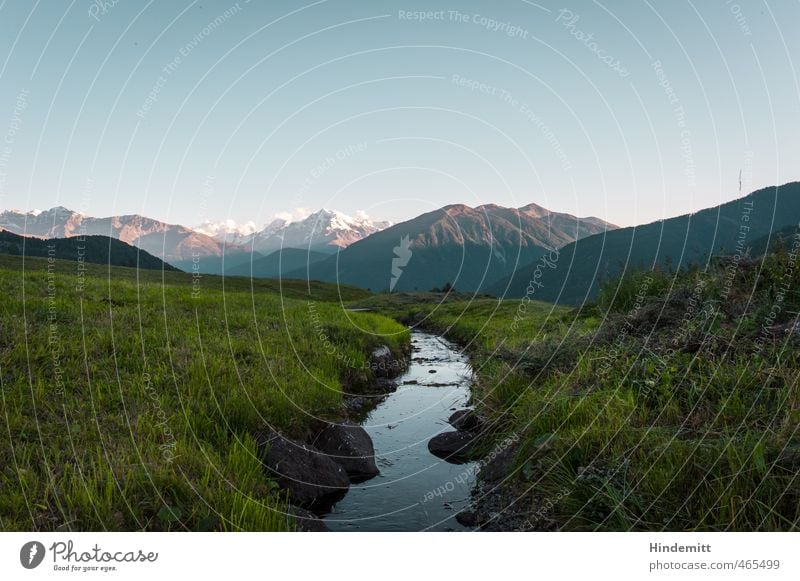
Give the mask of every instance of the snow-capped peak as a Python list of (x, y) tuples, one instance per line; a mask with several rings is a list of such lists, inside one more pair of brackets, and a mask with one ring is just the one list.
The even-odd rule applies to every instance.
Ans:
[(257, 227), (253, 221), (249, 221), (243, 224), (239, 224), (235, 221), (231, 219), (227, 219), (219, 222), (206, 221), (194, 228), (195, 231), (217, 238), (221, 237), (224, 238), (232, 236), (235, 237), (243, 237), (251, 235), (257, 231)]
[(378, 222), (372, 221), (365, 212), (359, 211), (352, 217), (340, 211), (323, 208), (316, 212), (307, 214), (305, 218), (297, 219), (300, 209), (290, 213), (275, 214), (276, 216), (294, 218), (281, 224), (276, 220), (264, 229), (253, 236), (254, 250), (266, 253), (285, 247), (302, 248), (310, 248), (329, 252), (339, 248), (343, 248), (391, 225), (389, 222), (382, 221)]
[(318, 212), (309, 216), (306, 220), (312, 222), (312, 226), (316, 228), (323, 228), (335, 230), (348, 230), (352, 229), (359, 224), (346, 214), (335, 210), (331, 210), (324, 208)]
[(270, 223), (270, 226), (279, 221), (284, 222), (284, 225), (297, 221), (302, 221), (313, 213), (307, 208), (300, 207), (288, 212), (280, 212), (275, 214), (273, 222)]

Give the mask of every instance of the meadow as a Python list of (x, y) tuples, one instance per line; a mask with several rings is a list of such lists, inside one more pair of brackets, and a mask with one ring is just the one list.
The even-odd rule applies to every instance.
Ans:
[(342, 390), (348, 381), (369, 381), (367, 358), (371, 350), (384, 343), (397, 350), (409, 338), (404, 326), (378, 314), (345, 312), (342, 303), (369, 296), (366, 291), (333, 285), (251, 280), (101, 266), (3, 255), (0, 259), (0, 371), (3, 417), (0, 441), (0, 530), (226, 530), (277, 531), (295, 528), (284, 497), (265, 473), (257, 454), (254, 434), (268, 425), (290, 436), (303, 437), (324, 419), (339, 419), (343, 412)]
[(541, 302), (469, 297), (457, 294), (381, 295), (356, 302), (435, 330), (467, 347), (476, 370), (475, 407), (484, 416), (491, 443), (519, 439), (505, 487), (505, 499), (526, 516), (526, 528), (534, 530), (679, 531), (779, 531), (800, 529), (800, 389), (798, 385), (800, 329), (796, 323), (800, 306), (800, 271), (795, 264), (797, 251), (785, 248), (758, 260), (717, 259), (706, 270), (640, 272), (606, 283), (596, 304), (569, 309)]
[(406, 323), (433, 330), (465, 346), (475, 369), (474, 403), (487, 428), (476, 458), (501, 441), (517, 442), (503, 490), (530, 530), (798, 530), (800, 519), (800, 390), (798, 386), (800, 279), (795, 250), (783, 248), (757, 261), (717, 259), (705, 270), (639, 272), (605, 284), (596, 303), (573, 309), (532, 300), (508, 300), (450, 292), (374, 294), (348, 287), (105, 267), (27, 258), (1, 257), (0, 371), (4, 426), (0, 448), (0, 530), (294, 530), (286, 500), (263, 470), (253, 436), (267, 424), (292, 437), (306, 438), (324, 421), (343, 417), (343, 389), (373, 380), (367, 361), (368, 353), (384, 343), (399, 353), (409, 340)]

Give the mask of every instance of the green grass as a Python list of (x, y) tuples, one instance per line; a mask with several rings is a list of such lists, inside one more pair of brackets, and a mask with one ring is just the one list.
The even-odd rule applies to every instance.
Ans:
[(519, 440), (512, 486), (526, 493), (517, 506), (532, 513), (548, 505), (548, 517), (564, 530), (797, 530), (800, 517), (800, 406), (798, 334), (786, 333), (800, 311), (800, 272), (783, 249), (760, 261), (716, 262), (709, 271), (640, 273), (605, 285), (597, 305), (577, 310), (541, 303), (437, 293), (377, 295), (331, 285), (213, 277), (91, 266), (79, 277), (75, 263), (58, 262), (50, 275), (46, 260), (20, 259), (0, 256), (0, 276), (4, 300), (0, 308), (0, 372), (4, 429), (0, 435), (0, 529), (12, 530), (286, 530), (294, 525), (285, 515), (286, 504), (258, 461), (253, 434), (267, 422), (293, 437), (308, 436), (318, 418), (339, 418), (342, 412), (342, 385), (370, 380), (364, 364), (370, 350), (382, 343), (399, 350), (409, 337), (400, 320), (418, 323), (466, 346), (477, 372), (474, 399), (498, 439), (514, 434)]
[(439, 331), (468, 347), (477, 373), (476, 406), (487, 416), (498, 440), (514, 433), (520, 440), (512, 485), (516, 491), (528, 491), (520, 507), (535, 513), (544, 505), (553, 507), (547, 515), (562, 530), (797, 530), (800, 526), (800, 348), (798, 334), (784, 334), (781, 329), (795, 322), (800, 305), (800, 271), (785, 250), (756, 261), (743, 260), (732, 272), (729, 261), (718, 260), (709, 271), (639, 273), (604, 286), (598, 304), (577, 311), (529, 301), (520, 312), (520, 301), (475, 300), (437, 295), (376, 295), (358, 303)]
[(383, 343), (397, 350), (409, 339), (403, 325), (377, 314), (345, 312), (341, 302), (369, 297), (366, 291), (325, 285), (202, 276), (198, 281), (189, 274), (150, 272), (90, 265), (80, 273), (77, 263), (31, 259), (23, 259), (0, 256), (0, 370), (3, 422), (0, 440), (0, 530), (287, 530), (294, 526), (286, 516), (286, 501), (263, 472), (252, 435), (267, 423), (291, 436), (306, 436), (320, 419), (342, 417), (342, 379), (369, 379), (364, 363), (370, 350)]

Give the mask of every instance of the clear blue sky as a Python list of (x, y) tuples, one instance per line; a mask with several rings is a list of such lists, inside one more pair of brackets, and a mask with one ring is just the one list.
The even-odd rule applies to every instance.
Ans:
[[(428, 1), (192, 2), (0, 0), (0, 208), (33, 209), (62, 205), (94, 215), (137, 213), (192, 226), (207, 219), (267, 222), (276, 212), (325, 207), (399, 221), (449, 203), (520, 205), (535, 202), (555, 210), (601, 217), (625, 226), (689, 212), (735, 198), (741, 169), (745, 191), (800, 178), (800, 69), (800, 2), (657, 1), (627, 2)], [(415, 11), (433, 11), (421, 20)]]

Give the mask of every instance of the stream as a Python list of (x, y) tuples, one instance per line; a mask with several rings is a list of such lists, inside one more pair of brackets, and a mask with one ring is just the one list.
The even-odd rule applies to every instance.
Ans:
[(398, 379), (398, 388), (369, 413), (362, 425), (373, 440), (377, 465), (381, 473), (368, 481), (352, 485), (348, 493), (322, 518), (330, 529), (336, 531), (437, 531), (468, 530), (455, 520), (455, 515), (468, 504), (475, 477), (474, 463), (454, 464), (433, 456), (428, 450), (428, 440), (441, 432), (454, 430), (446, 421), (456, 410), (468, 409), (471, 391), (472, 369), (468, 359), (455, 344), (433, 334), (412, 330), (412, 358), (407, 372)]

